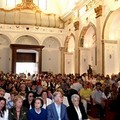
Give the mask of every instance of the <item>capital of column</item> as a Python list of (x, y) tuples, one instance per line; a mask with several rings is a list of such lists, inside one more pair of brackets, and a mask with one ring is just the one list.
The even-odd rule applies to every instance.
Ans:
[(59, 50), (64, 52), (65, 51), (65, 47), (60, 47)]
[(74, 22), (75, 31), (78, 30), (79, 30), (79, 23), (80, 25), (79, 21), (75, 21), (77, 22)]
[(102, 5), (99, 5), (98, 7), (94, 9), (94, 10), (96, 14), (96, 18), (99, 18), (97, 17), (102, 16)]

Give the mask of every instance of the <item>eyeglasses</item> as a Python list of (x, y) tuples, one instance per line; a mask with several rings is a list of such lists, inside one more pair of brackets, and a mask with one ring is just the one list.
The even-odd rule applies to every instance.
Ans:
[(33, 95), (32, 95), (28, 97), (33, 97)]

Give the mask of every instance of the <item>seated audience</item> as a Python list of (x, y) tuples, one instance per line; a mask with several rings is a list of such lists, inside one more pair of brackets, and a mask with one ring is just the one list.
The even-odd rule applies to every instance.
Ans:
[(0, 97), (0, 120), (8, 120), (8, 110), (6, 108), (6, 99), (2, 97)]
[(99, 111), (100, 118), (101, 120), (104, 116), (104, 104), (102, 96), (101, 85), (101, 83), (99, 82), (96, 83), (96, 88), (93, 92), (92, 94), (93, 104)]
[(111, 95), (110, 91), (110, 87), (108, 86), (107, 85), (103, 91), (102, 96), (103, 100), (105, 100), (110, 99)]
[(22, 106), (23, 102), (23, 99), (20, 95), (16, 95), (18, 96), (15, 96), (14, 101), (14, 107), (9, 110), (9, 120), (27, 120), (27, 109)]
[(69, 120), (67, 114), (66, 107), (63, 103), (63, 96), (61, 92), (59, 92), (55, 91), (53, 95), (54, 102), (52, 104), (48, 105), (47, 110), (47, 120)]
[(33, 91), (29, 91), (28, 93), (27, 91), (26, 98), (27, 99), (23, 100), (23, 106), (27, 108), (28, 110), (33, 108), (34, 106), (34, 102), (35, 96)]
[(47, 90), (43, 90), (41, 94), (41, 96), (43, 100), (43, 107), (45, 110), (47, 106), (52, 103), (52, 101), (49, 97), (48, 99), (48, 94)]
[(2, 88), (0, 88), (0, 97), (4, 97), (5, 93), (5, 90)]
[(42, 108), (43, 102), (44, 101), (40, 98), (36, 98), (35, 101), (35, 107), (30, 110), (29, 109), (28, 116), (28, 120), (47, 120), (47, 113), (46, 109)]
[(116, 84), (112, 84), (111, 91), (111, 97), (109, 97), (113, 100), (116, 100), (117, 98), (118, 93), (117, 95), (118, 92), (117, 89), (117, 85)]
[(67, 106), (67, 111), (69, 120), (83, 120), (88, 118), (82, 103), (80, 101), (80, 96), (76, 94), (73, 94), (71, 97), (72, 104), (68, 107)]
[(9, 109), (13, 107), (14, 100), (15, 94), (16, 93), (12, 92), (10, 94), (10, 98), (8, 98), (7, 103), (6, 102), (7, 105), (8, 110)]
[(67, 108), (69, 105), (68, 99), (64, 94), (63, 90), (60, 88), (59, 88), (55, 91), (60, 92), (61, 92), (63, 96), (63, 104), (66, 105)]
[(90, 97), (92, 93), (92, 90), (88, 87), (88, 83), (86, 82), (85, 81), (83, 87), (80, 91), (81, 101), (82, 102), (86, 112), (87, 114), (87, 106), (90, 102)]

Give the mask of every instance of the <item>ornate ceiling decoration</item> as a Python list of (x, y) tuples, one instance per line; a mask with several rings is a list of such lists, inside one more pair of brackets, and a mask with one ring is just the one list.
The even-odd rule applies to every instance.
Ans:
[(2, 8), (0, 8), (0, 24), (7, 24), (24, 25), (32, 25), (46, 27), (60, 28), (64, 28), (64, 22), (59, 18), (61, 17), (55, 14), (47, 14), (41, 11), (33, 2), (33, 0), (22, 0), (22, 3), (17, 5), (16, 7), (10, 10), (6, 10)]

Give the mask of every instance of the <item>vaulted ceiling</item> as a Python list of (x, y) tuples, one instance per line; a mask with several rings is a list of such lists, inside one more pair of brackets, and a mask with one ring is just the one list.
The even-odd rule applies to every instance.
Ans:
[(10, 9), (15, 8), (17, 4), (21, 4), (22, 2), (23, 1), (33, 1), (33, 3), (37, 6), (43, 11), (47, 13), (53, 13), (58, 15), (61, 16), (65, 15), (67, 13), (73, 9), (79, 2), (83, 1), (84, 0), (0, 0), (0, 6), (1, 8)]
[[(70, 19), (71, 15), (73, 15), (74, 12), (73, 12), (78, 4), (79, 4), (85, 0), (0, 0), (0, 17), (1, 15), (0, 22), (2, 24), (18, 24), (20, 25), (25, 24), (41, 26), (55, 27), (59, 28), (63, 28), (65, 22)], [(39, 17), (40, 16), (42, 17)], [(27, 18), (29, 19), (26, 19)]]

